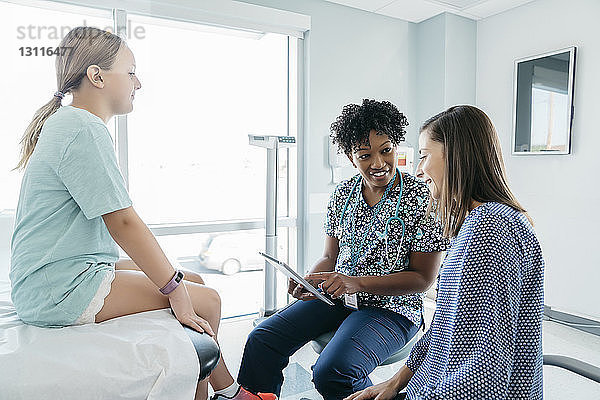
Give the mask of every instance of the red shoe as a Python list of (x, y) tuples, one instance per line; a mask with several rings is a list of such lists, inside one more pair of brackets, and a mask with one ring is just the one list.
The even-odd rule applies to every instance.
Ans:
[(272, 393), (259, 393), (255, 394), (251, 392), (240, 386), (235, 396), (230, 398), (222, 395), (216, 395), (211, 398), (211, 400), (229, 399), (232, 400), (277, 400), (277, 396)]

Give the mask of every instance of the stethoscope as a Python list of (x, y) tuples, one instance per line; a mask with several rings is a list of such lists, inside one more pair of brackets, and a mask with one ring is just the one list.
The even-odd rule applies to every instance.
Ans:
[[(388, 240), (389, 226), (394, 221), (398, 221), (402, 229), (399, 242), (397, 245), (396, 257), (390, 268), (393, 269), (398, 261), (405, 232), (405, 223), (399, 216), (399, 211), (403, 190), (403, 179), (398, 167), (396, 173), (388, 185), (381, 200), (377, 205), (372, 219), (370, 224), (362, 238), (358, 251), (354, 252), (353, 246), (354, 238), (352, 235), (351, 240), (351, 260), (355, 268), (358, 257), (362, 251), (364, 243), (379, 212), (381, 207), (385, 203), (388, 194), (392, 187), (395, 180), (395, 175), (399, 176), (400, 193), (399, 193), (394, 216), (389, 218), (385, 224), (383, 233), (376, 233), (377, 236), (384, 239), (385, 245), (386, 256), (389, 266), (389, 245)], [(360, 176), (354, 184), (347, 198), (341, 214), (340, 222), (340, 226), (342, 226), (344, 217), (350, 200), (358, 184), (362, 182), (362, 176)], [(353, 229), (351, 234), (354, 235)]]

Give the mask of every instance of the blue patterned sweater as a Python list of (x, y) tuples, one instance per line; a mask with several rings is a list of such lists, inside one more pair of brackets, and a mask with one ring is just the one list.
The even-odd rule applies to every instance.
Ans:
[(414, 347), (406, 364), (414, 374), (407, 388), (407, 396), (409, 400), (424, 399), (543, 399), (542, 372), (542, 328), (544, 263), (540, 246), (531, 225), (524, 215), (505, 205), (494, 203), (484, 203), (470, 212), (452, 243), (440, 272), (436, 311), (430, 328)]

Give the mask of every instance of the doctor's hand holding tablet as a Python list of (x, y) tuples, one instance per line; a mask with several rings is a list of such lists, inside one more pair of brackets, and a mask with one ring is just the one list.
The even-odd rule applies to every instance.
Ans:
[[(359, 277), (354, 277), (335, 272), (319, 272), (307, 274), (304, 279), (322, 292), (329, 295), (334, 299), (340, 298), (346, 294), (354, 294), (360, 290)], [(289, 278), (288, 283), (288, 293), (299, 300), (311, 300), (316, 299), (316, 296), (306, 289), (301, 283), (297, 283), (294, 279)]]
[[(358, 302), (356, 293), (360, 290), (359, 277), (353, 277), (343, 274), (335, 272), (316, 272), (307, 274), (304, 279), (320, 292), (325, 294), (335, 300), (343, 297), (344, 306), (353, 309), (358, 309)], [(288, 293), (295, 298), (303, 301), (307, 301), (319, 298), (305, 288), (302, 283), (297, 283), (293, 278), (289, 278), (288, 285)], [(335, 303), (326, 303), (332, 305)]]
[(296, 283), (292, 278), (288, 278), (288, 293), (297, 299), (305, 301), (317, 299), (310, 291), (306, 290), (302, 284)]
[(318, 287), (325, 293), (329, 294), (334, 299), (340, 298), (346, 295), (352, 295), (360, 291), (361, 291), (360, 284), (360, 277), (350, 276), (337, 272), (314, 272), (316, 273), (311, 273), (305, 276), (305, 279), (309, 281), (314, 281), (318, 283)]
[[(303, 290), (309, 293), (311, 297), (309, 298), (303, 298), (303, 300), (308, 300), (316, 298), (331, 306), (336, 305), (329, 298), (323, 295), (322, 291), (316, 288), (285, 263), (269, 255), (262, 252), (258, 252), (262, 256), (272, 265), (287, 276), (290, 280), (295, 282), (296, 284), (302, 288), (287, 289), (290, 290)], [(296, 294), (301, 296), (301, 292)]]

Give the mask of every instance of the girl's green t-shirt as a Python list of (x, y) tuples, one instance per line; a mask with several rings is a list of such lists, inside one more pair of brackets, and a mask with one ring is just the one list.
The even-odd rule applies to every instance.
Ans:
[(119, 256), (119, 249), (109, 233), (101, 216), (111, 212), (129, 207), (132, 203), (118, 165), (112, 139), (106, 126), (100, 118), (88, 111), (70, 106), (63, 106), (48, 118), (44, 124), (34, 151), (25, 170), (18, 203), (11, 246), (11, 269), (12, 299), (19, 316), (24, 322), (40, 326), (55, 327), (72, 325), (89, 304), (105, 275), (112, 269)]

